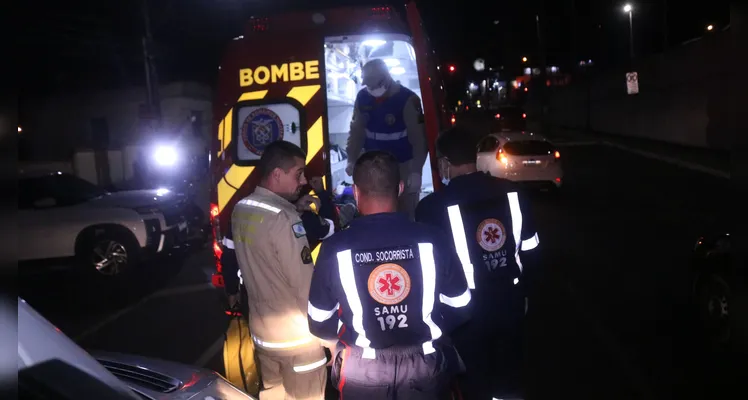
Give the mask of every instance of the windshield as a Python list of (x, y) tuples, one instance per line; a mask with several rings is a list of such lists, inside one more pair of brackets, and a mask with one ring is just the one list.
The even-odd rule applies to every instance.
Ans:
[(528, 156), (551, 155), (554, 150), (553, 146), (546, 141), (529, 140), (527, 141), (519, 141), (506, 143), (503, 147), (503, 149), (508, 155)]
[(53, 198), (58, 206), (64, 206), (73, 205), (104, 196), (110, 193), (94, 184), (73, 175), (58, 173), (39, 177), (22, 179), (19, 182), (19, 205), (23, 208), (31, 205), (38, 200)]

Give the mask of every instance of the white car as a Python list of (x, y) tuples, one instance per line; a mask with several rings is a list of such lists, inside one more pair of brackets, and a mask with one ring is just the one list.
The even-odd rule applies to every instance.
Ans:
[[(217, 400), (257, 400), (235, 387), (216, 372), (172, 362), (116, 353), (87, 353), (39, 314), (23, 300), (19, 298), (17, 310), (18, 352), (17, 362), (18, 398), (25, 399), (98, 399), (121, 400), (176, 400), (180, 399)], [(0, 322), (11, 325), (15, 322), (9, 304), (0, 304)]]
[(477, 166), (480, 171), (486, 172), (494, 176), (518, 182), (532, 184), (545, 188), (559, 189), (563, 182), (563, 171), (560, 158), (560, 153), (553, 144), (541, 136), (529, 132), (512, 132), (494, 133), (484, 137), (477, 145)]
[(188, 227), (184, 217), (185, 197), (164, 189), (123, 191), (111, 193), (76, 176), (59, 172), (28, 174), (22, 172), (19, 178), (18, 230), (20, 242), (17, 250), (19, 264), (50, 264), (54, 266), (66, 266), (70, 260), (103, 276), (118, 276), (126, 272), (143, 257), (163, 252), (177, 245), (186, 238)]

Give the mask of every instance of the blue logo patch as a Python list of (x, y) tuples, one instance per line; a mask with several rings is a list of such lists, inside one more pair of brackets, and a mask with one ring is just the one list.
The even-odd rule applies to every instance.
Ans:
[(292, 229), (296, 238), (298, 238), (306, 235), (306, 233), (302, 222), (298, 222), (298, 223), (292, 225)]
[(256, 155), (261, 156), (266, 146), (275, 141), (283, 139), (284, 127), (282, 121), (276, 113), (267, 108), (260, 108), (255, 110), (245, 119), (241, 129), (241, 137), (243, 142), (248, 150)]

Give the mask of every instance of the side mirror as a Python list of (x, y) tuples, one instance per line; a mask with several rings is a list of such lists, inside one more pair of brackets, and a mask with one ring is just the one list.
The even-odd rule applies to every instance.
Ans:
[(49, 198), (44, 198), (37, 200), (33, 203), (34, 207), (39, 208), (48, 208), (56, 206), (57, 204), (56, 200), (54, 198), (48, 197)]

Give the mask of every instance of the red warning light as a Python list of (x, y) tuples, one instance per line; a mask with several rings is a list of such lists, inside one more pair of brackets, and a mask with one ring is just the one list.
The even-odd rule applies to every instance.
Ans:
[(450, 65), (449, 67), (449, 71), (452, 72), (456, 71), (455, 70), (455, 66), (454, 65)]

